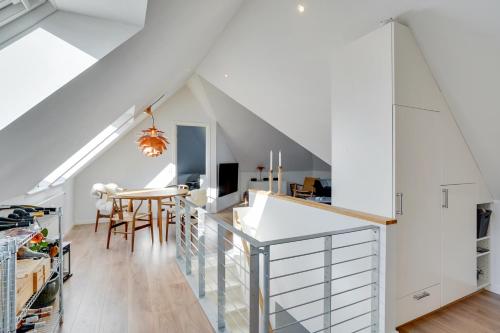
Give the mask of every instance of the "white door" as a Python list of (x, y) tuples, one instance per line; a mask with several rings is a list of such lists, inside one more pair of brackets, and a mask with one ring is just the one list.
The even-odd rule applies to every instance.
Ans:
[(397, 297), (401, 298), (417, 291), (439, 284), (441, 280), (441, 262), (440, 189), (439, 184), (441, 168), (439, 137), (439, 112), (427, 111), (412, 108), (396, 106), (394, 111), (395, 119), (395, 178), (397, 230)]
[(443, 243), (443, 260), (442, 267), (443, 271), (442, 292), (443, 305), (447, 304), (471, 293), (476, 290), (476, 206), (475, 202), (477, 188), (475, 184), (466, 184), (442, 187), (442, 191)]

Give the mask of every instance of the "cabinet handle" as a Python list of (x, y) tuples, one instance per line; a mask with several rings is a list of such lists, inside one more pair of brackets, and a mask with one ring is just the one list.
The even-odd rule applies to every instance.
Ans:
[(397, 202), (396, 205), (398, 206), (395, 206), (400, 208), (396, 208), (396, 214), (399, 215), (403, 215), (403, 193), (396, 193)]
[(423, 292), (419, 294), (414, 295), (413, 298), (418, 301), (419, 300), (420, 300), (429, 296), (430, 296), (430, 293), (426, 291)]
[(443, 195), (443, 199), (442, 208), (448, 208), (448, 189), (443, 189), (442, 191)]

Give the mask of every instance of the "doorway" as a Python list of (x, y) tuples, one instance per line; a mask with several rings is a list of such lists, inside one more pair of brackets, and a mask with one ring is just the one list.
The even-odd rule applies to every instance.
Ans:
[(183, 125), (177, 125), (177, 184), (185, 184), (189, 186), (190, 190), (202, 188), (207, 179), (207, 130), (205, 126)]

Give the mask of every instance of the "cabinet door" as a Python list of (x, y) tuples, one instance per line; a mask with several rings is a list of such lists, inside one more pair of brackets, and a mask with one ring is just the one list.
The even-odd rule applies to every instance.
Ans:
[(476, 206), (475, 201), (477, 188), (475, 184), (467, 184), (443, 187), (443, 196), (442, 200), (443, 204), (442, 212), (443, 228), (443, 262), (442, 266), (443, 270), (443, 280), (442, 285), (443, 301), (443, 305), (447, 304), (476, 291)]
[(417, 291), (439, 284), (441, 280), (441, 265), (440, 188), (439, 183), (441, 168), (438, 126), (439, 113), (411, 108), (396, 106), (394, 111), (395, 119), (395, 188), (397, 196), (395, 204), (398, 222), (396, 226), (397, 230), (397, 297), (401, 298)]

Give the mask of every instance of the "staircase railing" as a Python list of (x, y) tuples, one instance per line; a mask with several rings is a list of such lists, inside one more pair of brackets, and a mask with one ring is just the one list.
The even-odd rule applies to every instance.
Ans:
[(176, 254), (179, 265), (197, 296), (212, 325), (217, 332), (249, 332), (253, 333), (276, 332), (378, 332), (379, 319), (379, 227), (372, 225), (288, 238), (261, 241), (244, 232), (239, 224), (232, 225), (214, 214), (210, 214), (183, 198), (176, 198)]

